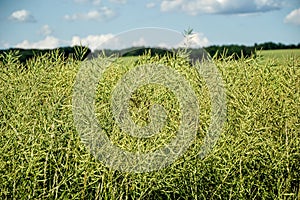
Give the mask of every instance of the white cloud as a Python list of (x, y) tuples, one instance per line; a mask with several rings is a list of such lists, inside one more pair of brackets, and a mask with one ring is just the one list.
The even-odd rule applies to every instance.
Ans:
[(38, 49), (50, 49), (58, 47), (61, 45), (61, 41), (60, 40), (56, 38), (51, 36), (47, 36), (46, 38), (40, 41), (31, 43), (27, 40), (25, 40), (22, 42), (17, 44), (16, 47), (19, 48), (29, 49), (33, 48)]
[(140, 37), (140, 38), (132, 43), (132, 46), (135, 47), (147, 46), (147, 44), (146, 40), (142, 37)]
[(93, 3), (95, 5), (100, 5), (101, 4), (101, 0), (93, 0), (92, 4)]
[(114, 11), (107, 7), (102, 7), (98, 10), (94, 10), (90, 11), (87, 13), (78, 13), (71, 15), (65, 15), (64, 17), (65, 19), (70, 21), (83, 20), (92, 20), (101, 21), (110, 19), (115, 16), (115, 15)]
[[(102, 2), (102, 0), (72, 0), (76, 3), (81, 4), (89, 4), (100, 5)], [(127, 0), (109, 0), (109, 2), (114, 3), (122, 4), (126, 4), (127, 2)]]
[(101, 4), (101, 0), (73, 0), (74, 2), (80, 4), (84, 4), (91, 3), (95, 5), (100, 5)]
[[(93, 51), (99, 49), (122, 49), (130, 47), (138, 47), (142, 46), (151, 47), (158, 47), (173, 48), (184, 47), (187, 42), (181, 37), (176, 37), (169, 41), (168, 42), (169, 35), (164, 35), (164, 37), (168, 37), (158, 41), (154, 38), (158, 35), (147, 31), (143, 32), (133, 33), (129, 32), (118, 35), (111, 34), (93, 35), (87, 35), (86, 37), (74, 36), (69, 40), (64, 41), (59, 39), (52, 36), (47, 36), (42, 40), (36, 42), (32, 42), (25, 40), (20, 43), (18, 43), (15, 47), (27, 49), (29, 48), (44, 49), (49, 49), (56, 48), (62, 46), (70, 46), (81, 45), (89, 47)], [(209, 40), (201, 33), (194, 33), (190, 38), (188, 43), (189, 47), (197, 48), (209, 45)], [(147, 33), (151, 33), (151, 35), (145, 34)], [(5, 43), (2, 41), (2, 45)]]
[(164, 11), (170, 11), (176, 9), (176, 8), (182, 6), (180, 5), (184, 3), (184, 0), (163, 0), (161, 4), (161, 10)]
[(283, 6), (283, 1), (275, 0), (162, 0), (160, 7), (161, 11), (165, 12), (172, 11), (179, 11), (184, 12), (190, 15), (205, 14), (237, 14), (248, 13), (265, 12), (279, 9)]
[(175, 48), (182, 47), (197, 48), (208, 46), (210, 43), (207, 37), (205, 37), (203, 33), (195, 33), (183, 39), (183, 40), (178, 43), (168, 44), (164, 42), (159, 43), (156, 45), (154, 45), (149, 42), (148, 43), (144, 37), (140, 37), (139, 39), (132, 42), (131, 46), (135, 47), (139, 47), (143, 46), (148, 47), (148, 46), (164, 48)]
[(107, 19), (107, 18), (111, 18), (115, 16), (115, 15), (114, 11), (107, 7), (102, 7), (100, 10), (101, 17)]
[[(168, 43), (162, 42), (157, 45), (159, 48), (170, 48), (170, 45), (166, 44)], [(172, 47), (171, 46), (171, 48), (172, 48)]]
[(202, 47), (208, 46), (210, 43), (207, 37), (203, 36), (205, 35), (201, 33), (196, 33), (194, 37), (191, 40), (193, 46), (191, 47), (199, 48), (199, 46)]
[(147, 3), (146, 6), (148, 8), (152, 8), (156, 6), (157, 5), (153, 2), (149, 2), (151, 3)]
[[(102, 35), (88, 35), (88, 36), (84, 38), (80, 38), (79, 36), (73, 36), (71, 43), (71, 46), (80, 45), (88, 46), (93, 52), (95, 49), (110, 48), (108, 45), (114, 45), (118, 41), (115, 39), (113, 34), (104, 34)], [(109, 41), (109, 44), (105, 42)]]
[(114, 3), (125, 4), (127, 3), (127, 0), (110, 0), (110, 2)]
[(75, 3), (85, 3), (89, 2), (89, 0), (74, 0)]
[(105, 34), (101, 35), (88, 35), (87, 37), (81, 38), (78, 36), (73, 36), (71, 40), (65, 41), (59, 39), (52, 36), (47, 36), (42, 40), (35, 42), (31, 42), (27, 40), (22, 41), (22, 42), (15, 45), (16, 48), (21, 48), (28, 49), (32, 48), (37, 49), (51, 49), (56, 48), (62, 46), (71, 46), (80, 45), (87, 46), (93, 51), (96, 49), (111, 48), (112, 46), (116, 47), (120, 46), (117, 38), (116, 37), (115, 39), (113, 34)]
[(208, 46), (210, 43), (207, 37), (205, 37), (203, 33), (195, 33), (183, 39), (176, 47), (181, 47), (198, 48)]
[(24, 9), (22, 10), (18, 10), (12, 13), (9, 17), (10, 20), (12, 20), (20, 22), (34, 22), (36, 21), (34, 17), (30, 14), (30, 12)]
[(50, 27), (50, 26), (46, 24), (47, 25), (42, 26), (39, 31), (39, 34), (43, 35), (47, 36), (45, 35), (50, 35), (54, 32), (53, 31)]
[(296, 9), (291, 12), (286, 16), (284, 21), (285, 23), (289, 23), (297, 25), (300, 25), (300, 8), (298, 9)]

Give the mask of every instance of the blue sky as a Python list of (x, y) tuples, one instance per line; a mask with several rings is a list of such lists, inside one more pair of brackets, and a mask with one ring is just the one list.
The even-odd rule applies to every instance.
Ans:
[[(172, 29), (181, 32), (190, 27), (196, 32), (196, 40), (201, 47), (216, 44), (240, 44), (251, 45), (268, 41), (279, 42), (286, 44), (300, 44), (300, 0), (294, 0), (144, 0), (26, 0), (0, 0), (0, 49), (13, 47), (30, 48), (54, 48), (60, 46), (71, 46), (80, 43), (95, 49), (99, 43), (108, 39), (121, 32), (137, 28), (150, 27), (158, 27)], [(147, 41), (137, 38), (141, 44), (147, 45)]]

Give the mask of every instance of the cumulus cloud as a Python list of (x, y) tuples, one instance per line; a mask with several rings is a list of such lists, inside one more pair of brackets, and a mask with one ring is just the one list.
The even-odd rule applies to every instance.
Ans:
[(9, 17), (10, 20), (21, 22), (36, 22), (35, 18), (32, 16), (30, 12), (24, 9), (20, 10), (18, 10), (13, 12)]
[(183, 39), (180, 43), (175, 46), (178, 47), (183, 47), (196, 48), (208, 46), (210, 43), (210, 42), (207, 37), (205, 37), (203, 33), (195, 33)]
[(60, 40), (56, 38), (51, 36), (47, 36), (46, 38), (40, 41), (36, 42), (30, 42), (27, 40), (22, 41), (22, 42), (17, 44), (16, 46), (17, 48), (30, 49), (32, 48), (37, 49), (50, 49), (58, 47), (61, 45), (61, 41)]
[(289, 23), (297, 25), (300, 25), (300, 8), (298, 9), (296, 9), (291, 12), (285, 17), (284, 21), (285, 23)]
[(110, 0), (110, 2), (114, 3), (125, 4), (127, 3), (127, 0)]
[(160, 7), (161, 11), (165, 12), (172, 11), (179, 11), (184, 12), (190, 15), (205, 14), (239, 14), (248, 13), (265, 12), (280, 9), (282, 6), (283, 2), (278, 0), (162, 0)]
[(59, 39), (52, 36), (47, 36), (43, 39), (39, 41), (35, 42), (31, 42), (27, 40), (25, 40), (15, 45), (16, 48), (31, 49), (31, 48), (38, 49), (51, 49), (66, 45), (69, 46), (83, 45), (88, 47), (93, 51), (96, 49), (110, 48), (113, 46), (118, 47), (120, 46), (117, 38), (116, 37), (115, 39), (113, 34), (105, 34), (101, 35), (89, 35), (87, 36), (82, 38), (78, 36), (73, 36), (71, 40), (68, 40), (64, 41)]
[(101, 0), (93, 0), (92, 4), (93, 3), (95, 5), (100, 5), (101, 4)]
[(75, 3), (82, 4), (92, 3), (94, 5), (100, 5), (101, 4), (101, 0), (74, 0)]
[[(72, 0), (76, 3), (81, 4), (91, 4), (89, 3), (96, 5), (100, 5), (102, 2), (102, 0)], [(109, 0), (109, 2), (121, 4), (126, 4), (127, 2), (127, 0)]]
[(107, 7), (102, 7), (98, 10), (94, 10), (90, 11), (87, 13), (78, 13), (71, 15), (65, 15), (64, 18), (69, 21), (84, 20), (91, 20), (102, 21), (110, 19), (114, 17), (115, 15), (114, 11)]
[(85, 3), (89, 2), (89, 0), (74, 0), (75, 3)]
[(146, 40), (142, 37), (132, 43), (133, 48), (134, 47), (147, 46), (147, 44)]
[[(115, 39), (113, 34), (104, 34), (102, 35), (88, 35), (88, 36), (84, 38), (80, 38), (79, 36), (73, 36), (71, 43), (72, 46), (78, 45), (82, 45), (87, 46), (93, 51), (97, 49), (110, 48), (112, 47), (109, 45), (114, 45), (117, 43), (117, 39)], [(109, 43), (106, 42), (110, 41), (109, 42)]]
[(164, 48), (177, 48), (181, 47), (198, 48), (207, 46), (211, 43), (210, 42), (207, 37), (205, 37), (203, 33), (195, 33), (185, 38), (183, 38), (183, 40), (178, 43), (169, 44), (162, 42), (156, 45), (151, 44), (151, 42), (147, 41), (144, 37), (140, 37), (140, 38), (132, 42), (131, 46), (135, 47), (139, 47), (143, 46), (148, 47), (148, 46)]
[(171, 11), (177, 9), (175, 8), (180, 8), (181, 6), (184, 2), (184, 0), (163, 0), (161, 4), (161, 11)]
[[(41, 40), (36, 42), (32, 42), (25, 40), (18, 44), (14, 47), (28, 49), (28, 48), (45, 49), (49, 49), (56, 48), (62, 46), (72, 46), (81, 45), (89, 47), (92, 51), (104, 49), (122, 49), (132, 47), (138, 47), (142, 46), (149, 47), (175, 48), (187, 46), (193, 48), (197, 48), (201, 47), (208, 46), (210, 42), (202, 33), (195, 33), (190, 36), (188, 40), (184, 40), (183, 37), (172, 37), (173, 39), (169, 41), (165, 38), (157, 41), (156, 35), (150, 32), (142, 32), (138, 34), (132, 34), (128, 31), (129, 35), (125, 33), (120, 35), (109, 34), (93, 35), (87, 35), (86, 37), (74, 36), (68, 40), (61, 40), (52, 36), (47, 36)], [(164, 36), (168, 38), (170, 36), (166, 35)]]
[(53, 31), (50, 27), (50, 26), (46, 24), (47, 25), (42, 26), (39, 31), (39, 34), (47, 36), (47, 35), (51, 35), (53, 32)]

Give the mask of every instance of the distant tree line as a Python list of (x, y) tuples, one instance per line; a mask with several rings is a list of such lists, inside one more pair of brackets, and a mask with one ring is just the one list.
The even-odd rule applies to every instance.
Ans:
[(232, 58), (237, 59), (241, 58), (242, 57), (247, 57), (256, 56), (256, 51), (263, 50), (268, 50), (289, 49), (300, 49), (300, 43), (296, 45), (295, 44), (291, 44), (287, 45), (280, 43), (268, 42), (267, 42), (259, 44), (255, 43), (254, 46), (236, 45), (221, 45), (223, 46), (214, 45), (204, 48), (210, 55), (212, 57), (214, 56), (218, 58), (231, 56)]
[(26, 61), (34, 57), (35, 56), (39, 56), (47, 54), (57, 53), (61, 56), (62, 56), (66, 59), (70, 57), (71, 57), (77, 60), (84, 60), (91, 52), (90, 48), (79, 46), (76, 46), (72, 47), (63, 47), (52, 49), (28, 49), (16, 48), (12, 48), (4, 50), (0, 50), (0, 55), (4, 55), (0, 57), (0, 61), (3, 61), (3, 57), (11, 51), (13, 51), (14, 55), (18, 56), (19, 61), (22, 63), (26, 63)]
[[(141, 55), (150, 50), (151, 55), (158, 55), (160, 56), (178, 51), (178, 49), (169, 50), (160, 48), (138, 47), (133, 47), (125, 49), (119, 50), (103, 49), (105, 50), (95, 50), (93, 53), (89, 48), (80, 46), (76, 46), (72, 47), (62, 47), (54, 49), (30, 49), (12, 48), (4, 50), (0, 50), (0, 55), (6, 54), (10, 51), (18, 51), (19, 62), (24, 63), (29, 59), (33, 58), (35, 56), (53, 52), (57, 51), (62, 54), (63, 57), (67, 59), (67, 58), (71, 57), (77, 60), (83, 60), (87, 58), (96, 57), (100, 54), (104, 54), (107, 56), (115, 55), (120, 56), (136, 56)], [(287, 45), (280, 43), (268, 42), (259, 44), (255, 43), (253, 46), (237, 45), (214, 45), (203, 48), (211, 57), (222, 58), (230, 57), (234, 59), (238, 59), (242, 57), (247, 57), (256, 56), (256, 50), (265, 50), (288, 49), (300, 49), (300, 43), (296, 45), (294, 44)], [(202, 48), (196, 49), (188, 49), (192, 61), (197, 59), (205, 54)], [(3, 56), (0, 56), (0, 61), (3, 61)], [(83, 48), (86, 51), (82, 51)]]
[(265, 43), (259, 44), (255, 43), (254, 46), (255, 49), (271, 50), (282, 49), (299, 49), (300, 47), (300, 43), (296, 44), (298, 45), (292, 44), (286, 45), (281, 43), (267, 42)]
[[(300, 43), (297, 45), (292, 44), (288, 45), (285, 45), (281, 43), (267, 42), (259, 44), (255, 43), (254, 46), (238, 45), (214, 45), (203, 48), (195, 48), (187, 49), (190, 55), (190, 60), (194, 61), (208, 54), (212, 57), (219, 58), (226, 58), (230, 57), (233, 59), (238, 59), (242, 57), (247, 57), (256, 56), (256, 51), (263, 50), (289, 49), (296, 49), (296, 48), (300, 49)], [(91, 57), (95, 57), (100, 54), (103, 54), (107, 56), (115, 55), (120, 56), (136, 56), (144, 54), (150, 50), (151, 55), (157, 55), (162, 56), (160, 55), (170, 54), (179, 50), (175, 49), (172, 51), (168, 49), (159, 48), (139, 47), (132, 47), (127, 49), (119, 50), (113, 50), (109, 49), (99, 50), (95, 50), (91, 55)], [(206, 52), (205, 54), (204, 49)]]

